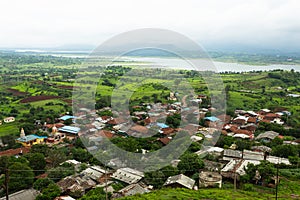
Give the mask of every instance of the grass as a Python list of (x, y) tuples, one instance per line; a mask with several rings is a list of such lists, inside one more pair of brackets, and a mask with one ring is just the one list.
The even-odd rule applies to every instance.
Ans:
[(18, 134), (19, 130), (17, 122), (13, 122), (9, 123), (4, 123), (1, 125), (0, 126), (0, 136), (10, 135), (14, 135)]
[(150, 200), (155, 199), (160, 200), (158, 199), (171, 200), (181, 200), (185, 199), (192, 200), (199, 200), (204, 199), (217, 200), (251, 200), (255, 199), (259, 200), (259, 199), (263, 200), (267, 199), (272, 196), (269, 194), (264, 194), (256, 192), (250, 192), (239, 190), (236, 191), (236, 192), (231, 189), (199, 189), (198, 191), (185, 189), (176, 189), (166, 188), (164, 189), (155, 191), (148, 194), (141, 195), (137, 195), (130, 197), (120, 198), (123, 200)]
[[(178, 199), (199, 200), (203, 199), (208, 200), (253, 200), (253, 199), (257, 200), (274, 199), (275, 197), (275, 189), (258, 186), (253, 186), (253, 191), (247, 191), (238, 189), (237, 191), (233, 191), (232, 184), (225, 184), (223, 189), (215, 188), (211, 188), (199, 189), (198, 191), (186, 189), (176, 188), (178, 189), (172, 188), (164, 188), (160, 190), (152, 191), (151, 193), (140, 195), (135, 195), (130, 197), (120, 198), (123, 200), (151, 200), (153, 199), (174, 200)], [(293, 195), (300, 195), (300, 186), (299, 181), (290, 181), (286, 179), (282, 179), (280, 183), (278, 190), (278, 199), (296, 199), (291, 196)]]

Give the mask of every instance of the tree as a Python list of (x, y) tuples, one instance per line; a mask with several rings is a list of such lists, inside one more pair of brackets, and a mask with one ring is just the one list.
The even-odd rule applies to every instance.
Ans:
[(57, 181), (61, 179), (74, 174), (75, 172), (74, 166), (70, 165), (64, 165), (48, 170), (48, 177), (52, 179), (57, 180)]
[(54, 183), (54, 181), (48, 178), (40, 178), (42, 179), (38, 179), (34, 182), (33, 187), (33, 188), (37, 190), (42, 191), (42, 189), (46, 188), (47, 187), (49, 186), (47, 185)]
[(173, 114), (175, 115), (171, 115), (166, 118), (166, 124), (167, 124), (172, 127), (174, 128), (178, 128), (179, 127), (181, 122), (181, 118), (180, 114)]
[(92, 155), (86, 150), (81, 148), (73, 148), (72, 151), (73, 157), (74, 159), (79, 161), (82, 162), (87, 162), (91, 159)]
[(29, 188), (32, 184), (34, 180), (34, 174), (32, 170), (27, 164), (19, 162), (16, 162), (9, 166), (9, 191), (11, 192), (15, 192), (24, 189)]
[(146, 172), (145, 175), (145, 179), (146, 183), (152, 185), (156, 188), (158, 189), (161, 188), (166, 180), (166, 178), (164, 174), (162, 173), (164, 172), (158, 171), (154, 171), (152, 172)]
[(285, 144), (276, 146), (272, 149), (272, 155), (280, 157), (283, 157), (288, 158), (290, 156), (299, 156), (298, 149), (293, 145), (286, 145)]
[(30, 150), (30, 153), (41, 153), (45, 156), (48, 156), (49, 151), (49, 147), (45, 144), (35, 144), (37, 145), (33, 145)]
[[(95, 200), (106, 199), (106, 195), (104, 189), (99, 187), (90, 191), (80, 198), (80, 200)], [(110, 199), (111, 195), (111, 193), (108, 193), (108, 199)]]
[(49, 152), (48, 159), (50, 162), (52, 166), (52, 167), (56, 167), (57, 166), (61, 163), (67, 160), (67, 157), (64, 152), (60, 149), (51, 149)]
[(182, 155), (180, 159), (181, 160), (177, 166), (181, 173), (183, 173), (187, 175), (193, 175), (193, 174), (198, 172), (199, 170), (200, 169), (204, 167), (204, 162), (200, 158), (199, 156), (195, 154), (188, 153), (183, 155)]
[(54, 183), (50, 183), (47, 187), (42, 190), (42, 194), (38, 196), (37, 196), (36, 200), (50, 200), (54, 199), (60, 195), (61, 191), (59, 187), (59, 186)]
[(29, 162), (29, 166), (34, 170), (36, 175), (43, 173), (46, 166), (46, 163), (44, 155), (41, 153), (29, 153), (25, 155), (25, 156)]
[(254, 178), (256, 173), (256, 171), (258, 171), (261, 177), (261, 181), (266, 184), (270, 182), (272, 177), (275, 176), (276, 172), (276, 170), (273, 164), (266, 161), (262, 161), (259, 165), (255, 165), (251, 163), (249, 164), (248, 165), (246, 170), (245, 168), (246, 174), (247, 175), (242, 176), (241, 179), (244, 182), (254, 182)]

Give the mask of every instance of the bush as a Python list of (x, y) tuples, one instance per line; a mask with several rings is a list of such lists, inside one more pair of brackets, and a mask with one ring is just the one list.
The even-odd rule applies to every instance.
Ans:
[(254, 186), (251, 184), (244, 184), (243, 187), (244, 190), (247, 191), (254, 191)]

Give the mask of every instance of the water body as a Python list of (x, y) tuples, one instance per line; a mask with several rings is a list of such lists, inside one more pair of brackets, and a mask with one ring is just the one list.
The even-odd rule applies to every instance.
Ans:
[(149, 66), (153, 65), (153, 67), (165, 67), (175, 69), (190, 69), (202, 71), (211, 70), (209, 71), (224, 72), (228, 71), (233, 72), (238, 72), (261, 71), (268, 71), (277, 69), (288, 70), (294, 69), (296, 71), (300, 71), (300, 65), (282, 65), (278, 64), (266, 65), (251, 65), (236, 63), (232, 63), (213, 61), (201, 59), (191, 59), (190, 61), (197, 64), (197, 67), (195, 67), (189, 63), (189, 61), (181, 59), (175, 58), (166, 58), (146, 57), (130, 57), (129, 60), (149, 63)]
[[(119, 62), (121, 63), (116, 62), (113, 64), (128, 65), (133, 65), (137, 66), (139, 65), (143, 67), (157, 67), (175, 69), (195, 70), (200, 71), (231, 72), (238, 72), (261, 71), (268, 71), (277, 69), (288, 70), (294, 69), (296, 71), (300, 72), (300, 65), (283, 65), (279, 64), (263, 65), (250, 65), (238, 63), (221, 62), (205, 59), (193, 59), (185, 60), (177, 58), (152, 57), (151, 57), (123, 57), (116, 60), (125, 61), (127, 62)], [(24, 52), (39, 53), (39, 54), (56, 56), (76, 58), (88, 58), (90, 52), (86, 51), (54, 51), (34, 50), (30, 49), (30, 50), (23, 49), (21, 50), (15, 50), (15, 52)], [(196, 63), (196, 67), (192, 65), (189, 61)]]

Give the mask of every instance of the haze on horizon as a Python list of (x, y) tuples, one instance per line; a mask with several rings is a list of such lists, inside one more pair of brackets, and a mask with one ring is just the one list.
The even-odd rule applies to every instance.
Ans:
[(113, 36), (129, 30), (143, 28), (163, 28), (179, 32), (202, 44), (206, 48), (214, 49), (223, 48), (237, 48), (268, 49), (291, 52), (300, 50), (299, 40), (300, 34), (300, 3), (296, 0), (254, 0), (250, 1), (234, 0), (221, 1), (215, 0), (207, 1), (201, 0), (143, 1), (138, 0), (118, 1), (114, 0), (104, 1), (91, 0), (83, 1), (71, 1), (47, 0), (43, 1), (33, 0), (20, 1), (16, 0), (0, 1), (0, 23), (1, 27), (0, 36), (0, 48), (52, 48), (64, 46), (96, 46)]

